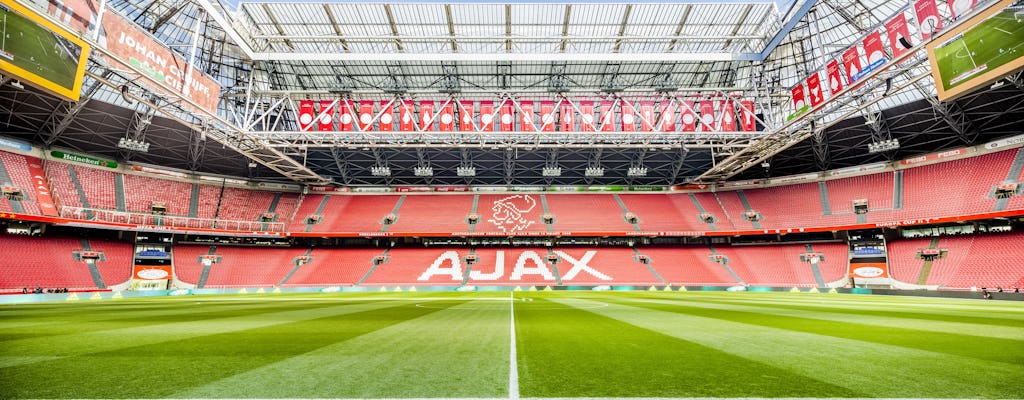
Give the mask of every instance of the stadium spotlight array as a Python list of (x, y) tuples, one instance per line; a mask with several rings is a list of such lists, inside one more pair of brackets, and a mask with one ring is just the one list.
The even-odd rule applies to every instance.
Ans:
[(377, 165), (371, 167), (371, 175), (381, 177), (391, 176), (391, 171), (389, 167)]
[(586, 167), (584, 175), (587, 177), (600, 177), (604, 176), (604, 168), (600, 167)]
[(121, 138), (118, 142), (117, 147), (123, 149), (132, 151), (143, 152), (148, 152), (150, 145), (150, 143), (137, 140), (129, 138)]
[(641, 177), (646, 176), (648, 171), (646, 167), (629, 167), (627, 171), (627, 176), (632, 177)]
[(557, 177), (561, 176), (562, 170), (560, 167), (544, 167), (542, 170), (542, 176), (547, 177)]
[(433, 171), (432, 167), (426, 166), (416, 166), (418, 167), (414, 167), (414, 175), (418, 177), (426, 177), (433, 176)]
[(457, 176), (464, 177), (472, 177), (476, 175), (476, 171), (475, 167), (469, 166), (461, 166), (457, 168)]
[(870, 143), (868, 146), (869, 153), (873, 154), (877, 153), (890, 151), (895, 150), (900, 148), (900, 144), (898, 139), (889, 139), (881, 141)]

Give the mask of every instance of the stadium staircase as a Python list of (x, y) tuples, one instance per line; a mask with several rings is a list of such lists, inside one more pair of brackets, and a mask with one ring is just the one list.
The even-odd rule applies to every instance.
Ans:
[[(461, 286), (466, 286), (471, 274), (472, 270), (473, 263), (465, 262), (466, 266), (464, 270), (463, 278), (461, 282)], [(469, 256), (476, 256), (475, 250), (476, 252), (476, 247), (472, 245), (469, 249)], [(477, 197), (479, 196), (474, 196)]]
[[(818, 263), (819, 262), (812, 259), (809, 262), (817, 287), (822, 288), (827, 287), (821, 273)], [(805, 247), (807, 253), (812, 253), (814, 252), (813, 248), (811, 244), (806, 244)]]
[[(212, 263), (208, 265), (204, 264), (199, 280), (196, 285), (197, 288), (204, 288), (209, 277), (210, 271), (212, 267)], [(210, 255), (216, 255), (216, 246), (210, 246), (209, 250), (207, 254)]]
[(188, 216), (194, 218), (198, 217), (199, 211), (200, 198), (200, 194), (201, 190), (199, 184), (193, 183), (191, 186), (191, 191), (190, 196)]
[[(624, 202), (618, 194), (612, 194), (612, 197), (622, 210), (624, 221), (626, 215), (632, 214)], [(630, 223), (628, 220), (626, 222), (630, 224), (633, 228), (636, 233), (642, 230), (639, 225), (639, 221), (637, 218), (637, 222)]]
[[(916, 283), (919, 285), (924, 285), (927, 283), (928, 277), (934, 264), (934, 260), (924, 260), (922, 266), (919, 276)], [(939, 238), (937, 237), (931, 239), (928, 249), (938, 249)]]
[(388, 254), (391, 248), (387, 248), (379, 256), (383, 259), (380, 263), (374, 262), (371, 267), (364, 275), (364, 276), (357, 281), (355, 285), (359, 286), (369, 278), (379, 266), (387, 262), (389, 258)]
[(631, 247), (634, 253), (634, 260), (644, 265), (648, 269), (651, 274), (663, 284), (667, 285), (670, 283), (664, 279), (653, 267), (649, 262), (641, 262), (640, 258), (641, 252), (635, 246)]
[[(88, 260), (83, 260), (88, 267), (91, 276), (95, 286), (100, 289), (107, 289), (101, 274), (95, 263), (100, 259), (86, 259)], [(92, 251), (90, 243), (88, 239), (84, 238), (80, 239), (81, 245), (83, 251)]]
[[(742, 284), (746, 284), (735, 272), (732, 268), (728, 265), (729, 261), (728, 259), (724, 259), (720, 264), (737, 283)], [(710, 244), (707, 245), (713, 255), (719, 255), (716, 249)]]
[[(1015, 157), (1009, 169), (1006, 180), (1008, 182), (1017, 182), (1018, 176), (1019, 178), (1024, 168), (1024, 148), (1020, 148), (1017, 152)], [(1009, 197), (998, 199), (994, 208), (993, 211), (1005, 211), (1011, 199)]]
[[(745, 211), (755, 211), (751, 206), (746, 196), (742, 190), (737, 190), (736, 194), (740, 201)], [(750, 221), (752, 225), (755, 229), (763, 229), (763, 228), (759, 221)], [(716, 195), (717, 198), (717, 192)]]
[(904, 171), (900, 171), (895, 171), (894, 176), (894, 182), (893, 199), (892, 208), (895, 210), (903, 210), (904, 178)]
[(542, 194), (538, 197), (540, 197), (540, 201), (544, 215), (553, 215), (550, 223), (545, 222), (547, 232), (554, 232), (553, 225), (557, 220), (557, 217), (552, 214), (549, 207), (546, 196)]
[(125, 188), (124, 175), (119, 173), (114, 175), (115, 197), (115, 203), (117, 211), (126, 212), (127, 210)]
[(387, 232), (390, 226), (392, 224), (396, 223), (400, 218), (399, 211), (402, 205), (405, 201), (407, 197), (406, 195), (401, 195), (391, 211), (389, 215), (393, 215), (395, 220), (390, 224), (386, 224), (382, 223), (381, 225), (380, 232)]
[[(83, 186), (80, 181), (78, 177), (77, 173), (75, 169), (72, 165), (68, 164), (64, 164), (67, 169), (68, 175), (75, 189), (83, 208), (87, 209), (91, 207)], [(86, 216), (91, 219), (93, 215), (91, 211), (86, 211)]]
[[(559, 286), (563, 285), (561, 278), (562, 274), (560, 272), (558, 268), (558, 262), (547, 262), (547, 264), (551, 266), (553, 274), (557, 284)], [(547, 249), (547, 256), (550, 257), (554, 256), (553, 260), (558, 260), (557, 256), (554, 252), (553, 247), (548, 246)]]
[(823, 215), (827, 216), (832, 215), (831, 204), (829, 198), (826, 182), (818, 182), (821, 206), (823, 211)]
[[(700, 214), (704, 214), (708, 213), (697, 198), (695, 194), (689, 192), (688, 196), (695, 207), (696, 207)], [(706, 223), (711, 231), (716, 231), (718, 230), (716, 226), (715, 222), (706, 222)]]
[[(275, 213), (276, 210), (283, 194), (283, 193), (279, 192), (275, 193), (266, 212), (269, 213)], [(268, 223), (262, 223), (261, 226), (261, 230), (266, 231), (268, 230)], [(274, 221), (279, 220), (279, 216), (275, 216)]]
[[(330, 199), (331, 195), (327, 195), (323, 197), (323, 198), (316, 209), (313, 215), (320, 216), (320, 218), (323, 218), (323, 212), (328, 203)], [(310, 232), (315, 224), (311, 222), (307, 222), (305, 229), (304, 227), (304, 232)]]
[[(281, 286), (285, 285), (288, 281), (303, 265), (299, 261), (297, 257), (294, 261), (295, 265), (277, 285), (277, 286)], [(302, 256), (310, 257), (313, 250), (311, 246)], [(308, 265), (308, 263), (305, 264)]]
[[(5, 165), (7, 160), (6, 153), (4, 153), (5, 156), (3, 160), (0, 160), (0, 183), (9, 183), (13, 184), (13, 180), (9, 174)], [(20, 201), (1, 200), (6, 201), (10, 204), (11, 211), (15, 213), (24, 214), (25, 209)], [(27, 188), (18, 187), (22, 190), (24, 198), (28, 199)]]
[[(473, 215), (480, 215), (478, 212), (480, 195), (473, 195), (472, 204), (470, 214)], [(480, 223), (479, 219), (477, 224), (468, 224), (468, 229), (467, 227), (468, 232), (474, 232), (476, 225)], [(468, 269), (466, 275), (468, 278)], [(471, 255), (473, 251), (471, 247)], [(463, 285), (466, 283), (464, 279)]]

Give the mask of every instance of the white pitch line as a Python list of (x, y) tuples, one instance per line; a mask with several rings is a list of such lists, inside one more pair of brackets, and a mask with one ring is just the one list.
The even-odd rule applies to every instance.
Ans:
[(514, 311), (514, 301), (513, 292), (509, 291), (510, 317), (510, 344), (509, 367), (509, 399), (514, 400), (519, 400), (519, 382), (517, 361), (516, 338)]

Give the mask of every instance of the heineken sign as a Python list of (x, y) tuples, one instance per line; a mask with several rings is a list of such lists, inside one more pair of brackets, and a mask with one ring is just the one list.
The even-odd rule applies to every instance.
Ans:
[(76, 162), (96, 166), (111, 168), (118, 168), (118, 162), (99, 159), (87, 156), (61, 152), (62, 151), (51, 151), (51, 156), (56, 159)]

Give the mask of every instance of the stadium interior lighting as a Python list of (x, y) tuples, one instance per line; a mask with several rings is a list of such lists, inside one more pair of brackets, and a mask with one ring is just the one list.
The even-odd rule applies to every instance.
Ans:
[(464, 177), (471, 177), (476, 175), (476, 171), (475, 167), (469, 166), (461, 166), (457, 168), (457, 176)]
[(131, 151), (144, 152), (148, 152), (150, 145), (150, 143), (137, 140), (129, 138), (121, 138), (118, 142), (117, 147), (123, 149)]
[(900, 148), (900, 144), (898, 139), (889, 139), (881, 141), (870, 143), (868, 146), (869, 153), (873, 154), (877, 153), (890, 151), (895, 150)]
[(627, 171), (627, 176), (632, 177), (642, 177), (647, 175), (647, 171), (648, 171), (646, 167), (629, 167)]
[(391, 172), (390, 167), (377, 165), (371, 167), (371, 175), (380, 177), (391, 176)]
[(562, 171), (560, 167), (544, 167), (542, 170), (542, 176), (547, 177), (556, 177), (561, 176)]
[(416, 166), (418, 167), (414, 167), (414, 175), (420, 177), (424, 177), (433, 176), (433, 171), (432, 167), (426, 166)]
[(585, 170), (585, 174), (583, 174), (587, 177), (599, 177), (604, 176), (604, 168), (600, 167), (587, 167)]

